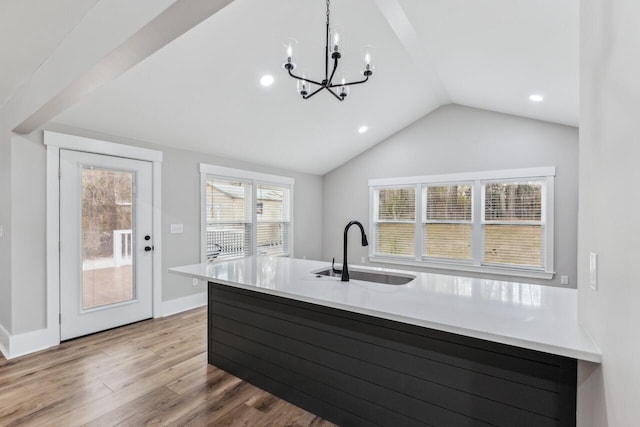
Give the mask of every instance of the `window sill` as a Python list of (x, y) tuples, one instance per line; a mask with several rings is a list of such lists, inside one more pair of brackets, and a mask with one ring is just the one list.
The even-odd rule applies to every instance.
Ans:
[(498, 275), (549, 280), (553, 278), (555, 273), (551, 272), (527, 270), (514, 268), (505, 268), (485, 266), (464, 265), (444, 262), (422, 261), (418, 261), (411, 259), (390, 258), (377, 256), (369, 256), (369, 262), (371, 262), (418, 267), (440, 269), (454, 271), (472, 272), (479, 273)]

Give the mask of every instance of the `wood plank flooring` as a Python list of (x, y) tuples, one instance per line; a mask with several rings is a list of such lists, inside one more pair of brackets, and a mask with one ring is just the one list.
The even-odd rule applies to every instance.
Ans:
[(133, 426), (156, 425), (189, 426), (308, 426), (328, 427), (334, 425), (208, 364), (206, 357), (206, 308), (200, 308), (169, 317), (141, 322), (66, 342), (54, 348), (8, 361), (0, 356), (0, 426)]

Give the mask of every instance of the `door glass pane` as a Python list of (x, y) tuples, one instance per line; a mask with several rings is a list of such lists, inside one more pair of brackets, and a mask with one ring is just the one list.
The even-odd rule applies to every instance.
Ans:
[(130, 172), (82, 168), (82, 309), (87, 309), (132, 300), (134, 296), (133, 265), (133, 253), (134, 245), (132, 237), (133, 211), (133, 194), (132, 190), (134, 175)]

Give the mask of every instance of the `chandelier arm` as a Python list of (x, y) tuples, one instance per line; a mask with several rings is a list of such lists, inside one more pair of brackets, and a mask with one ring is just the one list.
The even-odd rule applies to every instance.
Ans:
[(340, 101), (344, 101), (344, 99), (342, 98), (332, 90), (328, 87), (325, 88), (335, 97)]
[(336, 84), (332, 84), (328, 86), (329, 88), (338, 87), (355, 85), (364, 83), (368, 81), (369, 77), (367, 75), (364, 80), (352, 82), (341, 84), (343, 83)]
[(292, 70), (288, 70), (289, 75), (294, 78), (300, 80), (308, 82), (308, 83), (312, 83), (319, 86), (323, 86), (323, 84), (319, 82), (305, 78), (294, 75), (291, 71)]
[(326, 87), (322, 86), (320, 87), (308, 95), (304, 96), (303, 95), (303, 99), (308, 99), (316, 94), (325, 88)]
[(332, 69), (331, 75), (327, 80), (327, 87), (332, 87), (332, 83), (331, 83), (337, 69), (338, 65), (338, 60), (340, 60), (336, 57), (335, 59), (334, 57), (334, 62), (333, 71)]

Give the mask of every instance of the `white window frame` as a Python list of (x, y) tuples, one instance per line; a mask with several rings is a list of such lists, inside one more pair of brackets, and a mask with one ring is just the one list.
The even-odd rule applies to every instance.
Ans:
[[(537, 168), (529, 168), (408, 177), (370, 179), (368, 183), (369, 187), (369, 227), (370, 235), (369, 258), (370, 262), (453, 270), (542, 279), (552, 279), (555, 273), (554, 268), (554, 184), (556, 171), (556, 167), (541, 167)], [(492, 181), (526, 181), (545, 181), (545, 186), (542, 195), (542, 223), (544, 227), (545, 251), (542, 269), (534, 268), (493, 265), (482, 265), (483, 229), (483, 184)], [(422, 209), (423, 201), (422, 186), (435, 184), (445, 185), (460, 184), (472, 185), (472, 261), (437, 259), (424, 256), (423, 219)], [(379, 255), (375, 254), (376, 244), (374, 206), (375, 189), (382, 187), (405, 187), (414, 185), (416, 190), (416, 219), (415, 258), (402, 258)]]
[(251, 198), (252, 202), (250, 223), (252, 228), (251, 244), (250, 253), (254, 255), (257, 254), (257, 212), (256, 205), (258, 184), (285, 186), (289, 187), (290, 192), (289, 197), (289, 225), (288, 242), (289, 252), (288, 257), (294, 257), (294, 191), (295, 179), (290, 177), (281, 176), (262, 173), (247, 170), (231, 168), (215, 165), (201, 163), (199, 166), (200, 175), (201, 213), (201, 227), (200, 231), (201, 239), (201, 263), (206, 263), (206, 189), (207, 176), (225, 180), (237, 180), (246, 182), (251, 185), (252, 196)]

